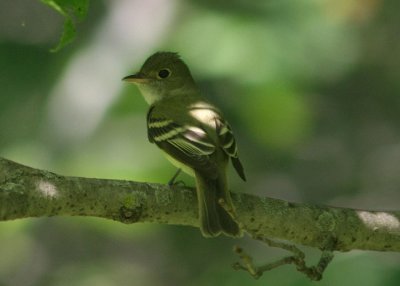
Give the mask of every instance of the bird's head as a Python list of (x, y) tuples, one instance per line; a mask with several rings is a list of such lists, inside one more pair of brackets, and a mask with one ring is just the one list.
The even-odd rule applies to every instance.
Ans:
[(123, 80), (137, 85), (142, 93), (146, 101), (150, 104), (154, 103), (156, 101), (168, 96), (172, 96), (179, 92), (185, 92), (185, 90), (189, 91), (196, 88), (194, 81), (186, 64), (182, 60), (177, 53), (169, 52), (157, 52), (148, 58), (144, 63), (139, 72), (135, 74), (124, 77)]

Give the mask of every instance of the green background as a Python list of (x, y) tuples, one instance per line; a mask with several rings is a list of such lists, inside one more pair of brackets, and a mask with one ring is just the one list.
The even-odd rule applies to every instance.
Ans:
[[(50, 53), (62, 33), (63, 17), (37, 0), (0, 1), (0, 156), (22, 163), (68, 175), (166, 183), (175, 170), (155, 147), (147, 142), (145, 119), (147, 106), (136, 88), (121, 82), (121, 78), (139, 69), (146, 57), (158, 50), (178, 51), (190, 67), (204, 94), (221, 108), (234, 129), (248, 180), (245, 184), (230, 170), (231, 190), (295, 201), (356, 208), (382, 210), (399, 209), (400, 195), (400, 22), (398, 1), (321, 1), (283, 1), (205, 0), (91, 1), (86, 20), (77, 25), (77, 39), (56, 53)], [(147, 224), (125, 225), (103, 219), (56, 217), (36, 219), (27, 219), (0, 223), (0, 285), (105, 285), (315, 285), (289, 265), (264, 274), (259, 280), (254, 280), (246, 273), (233, 271), (230, 266), (237, 259), (231, 250), (234, 243), (243, 246), (259, 263), (273, 261), (288, 254), (283, 251), (272, 249), (246, 238), (238, 241), (227, 238), (204, 239), (195, 228)], [(318, 285), (400, 285), (400, 255), (395, 253), (353, 251), (337, 254)], [(317, 262), (319, 252), (304, 247), (310, 264)], [(181, 176), (190, 186), (194, 182), (186, 176)]]

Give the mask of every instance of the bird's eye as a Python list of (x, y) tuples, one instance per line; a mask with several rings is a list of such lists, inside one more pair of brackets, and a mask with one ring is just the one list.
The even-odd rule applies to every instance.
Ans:
[(168, 77), (168, 75), (169, 77), (171, 73), (169, 69), (161, 69), (158, 73), (158, 77), (162, 79), (164, 79)]

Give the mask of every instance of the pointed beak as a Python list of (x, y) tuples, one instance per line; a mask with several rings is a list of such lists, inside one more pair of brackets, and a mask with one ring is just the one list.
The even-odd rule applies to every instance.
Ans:
[(147, 83), (149, 80), (143, 73), (139, 72), (138, 73), (124, 77), (122, 80), (131, 83), (136, 83), (134, 84), (141, 83)]

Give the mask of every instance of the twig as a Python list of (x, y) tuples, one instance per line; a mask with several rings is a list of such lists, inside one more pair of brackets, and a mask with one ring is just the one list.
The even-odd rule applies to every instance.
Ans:
[(322, 280), (322, 275), (328, 265), (332, 260), (334, 256), (331, 249), (334, 249), (334, 240), (331, 238), (328, 239), (324, 250), (322, 251), (321, 256), (316, 266), (307, 267), (305, 260), (305, 253), (295, 246), (296, 245), (275, 241), (263, 236), (258, 235), (252, 231), (245, 228), (243, 224), (238, 220), (235, 211), (228, 206), (221, 197), (218, 201), (221, 206), (225, 209), (238, 224), (240, 228), (244, 230), (254, 239), (262, 242), (271, 247), (280, 248), (293, 253), (293, 255), (285, 257), (277, 261), (259, 266), (254, 265), (252, 257), (244, 251), (241, 247), (237, 246), (234, 247), (234, 252), (239, 255), (242, 262), (243, 263), (237, 262), (232, 265), (235, 270), (245, 270), (253, 277), (257, 279), (263, 275), (263, 273), (283, 265), (290, 264), (294, 264), (299, 272), (302, 272), (312, 280), (317, 281)]
[(286, 245), (284, 249), (288, 250), (288, 247), (292, 247), (299, 253), (294, 255), (285, 257), (277, 261), (259, 266), (255, 266), (252, 258), (249, 254), (245, 253), (243, 249), (237, 246), (234, 247), (234, 252), (238, 254), (242, 262), (243, 263), (237, 262), (232, 265), (235, 270), (242, 270), (247, 271), (250, 275), (256, 279), (262, 276), (264, 272), (266, 272), (283, 265), (290, 264), (294, 264), (299, 272), (303, 273), (312, 280), (317, 281), (322, 280), (322, 275), (324, 271), (333, 258), (333, 254), (332, 251), (323, 251), (320, 259), (316, 266), (307, 267), (305, 261), (305, 257), (304, 252), (300, 251), (297, 247), (290, 245)]

